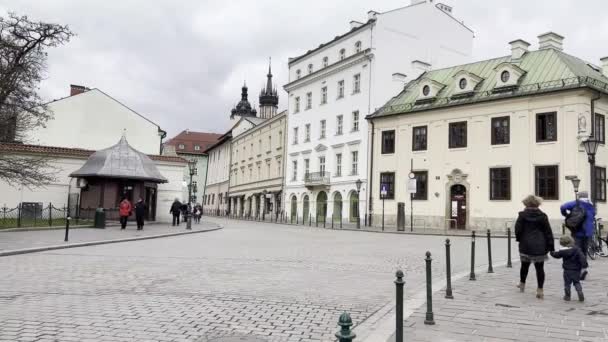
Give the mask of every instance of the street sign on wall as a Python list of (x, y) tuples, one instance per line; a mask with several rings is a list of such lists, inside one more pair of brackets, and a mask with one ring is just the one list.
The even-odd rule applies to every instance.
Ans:
[(407, 192), (411, 194), (415, 194), (417, 191), (417, 183), (415, 178), (413, 179), (409, 179), (407, 185)]
[(381, 185), (381, 192), (380, 190), (381, 197), (385, 198), (386, 197), (388, 192), (387, 193), (387, 188), (388, 188), (387, 184), (383, 183)]

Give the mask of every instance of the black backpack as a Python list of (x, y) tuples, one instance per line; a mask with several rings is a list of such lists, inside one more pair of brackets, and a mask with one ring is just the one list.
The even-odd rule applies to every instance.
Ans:
[(584, 207), (577, 201), (576, 205), (572, 209), (567, 217), (566, 216), (565, 223), (566, 227), (574, 233), (581, 229), (586, 217), (586, 211)]

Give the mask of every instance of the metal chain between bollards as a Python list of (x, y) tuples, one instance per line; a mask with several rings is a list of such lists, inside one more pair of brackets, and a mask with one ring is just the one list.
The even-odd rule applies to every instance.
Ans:
[(471, 239), (471, 264), (470, 275), (469, 280), (476, 280), (475, 271), (475, 239), (476, 237), (474, 229), (472, 232)]
[(396, 323), (395, 342), (403, 342), (403, 327), (404, 295), (404, 286), (405, 282), (403, 279), (404, 275), (403, 271), (399, 270), (396, 273), (396, 278), (398, 278), (394, 281), (396, 288)]
[(431, 253), (427, 250), (425, 259), (426, 265), (426, 283), (427, 305), (427, 309), (424, 324), (429, 325), (435, 325), (434, 317), (432, 309), (432, 286), (431, 263)]
[(494, 273), (493, 270), (492, 256), (491, 243), (491, 232), (489, 228), (487, 231), (487, 236), (488, 254), (488, 273)]
[(350, 342), (354, 340), (356, 335), (351, 329), (352, 324), (353, 326), (352, 320), (350, 316), (346, 311), (340, 316), (338, 324), (341, 328), (335, 335), (338, 339), (339, 342)]
[(451, 280), (451, 264), (450, 239), (448, 238), (445, 243), (446, 253), (446, 291), (445, 298), (448, 299), (452, 299), (454, 298), (452, 293)]
[(507, 268), (512, 268), (511, 253), (511, 229), (509, 228), (507, 228), (508, 254)]

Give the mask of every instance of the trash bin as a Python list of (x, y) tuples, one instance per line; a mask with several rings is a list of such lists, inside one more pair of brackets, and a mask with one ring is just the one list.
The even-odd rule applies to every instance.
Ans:
[(106, 222), (106, 214), (103, 208), (97, 208), (95, 213), (94, 222), (94, 227), (97, 228), (105, 228)]

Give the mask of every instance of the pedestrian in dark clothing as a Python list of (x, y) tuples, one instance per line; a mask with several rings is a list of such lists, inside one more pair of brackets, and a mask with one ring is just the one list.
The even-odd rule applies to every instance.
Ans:
[(182, 205), (178, 198), (175, 198), (175, 199), (170, 209), (170, 215), (171, 213), (173, 218), (172, 222), (172, 226), (179, 226), (180, 220), (180, 214)]
[(180, 208), (182, 216), (182, 220), (183, 222), (187, 222), (188, 217), (187, 217), (189, 206), (189, 204), (182, 204), (181, 208)]
[[(563, 204), (560, 208), (562, 215), (567, 218), (575, 206), (580, 205), (585, 211), (585, 219), (581, 228), (571, 233), (576, 245), (581, 250), (586, 259), (588, 248), (589, 240), (593, 237), (595, 229), (595, 217), (596, 213), (593, 204), (589, 199), (588, 191), (580, 191), (578, 194), (578, 201), (571, 201)], [(581, 280), (585, 280), (588, 273), (586, 265), (582, 270), (581, 275)]]
[(547, 253), (554, 251), (554, 243), (552, 231), (546, 214), (539, 209), (542, 199), (533, 195), (529, 195), (522, 201), (525, 207), (525, 209), (519, 213), (515, 226), (516, 241), (519, 242), (519, 248), (521, 264), (520, 275), (520, 284), (517, 286), (523, 293), (530, 265), (534, 263), (537, 279), (537, 292), (536, 297), (540, 299), (544, 299), (543, 287), (545, 278), (544, 267), (544, 262), (547, 258)]
[(119, 208), (119, 212), (121, 227), (122, 230), (126, 229), (128, 218), (131, 214), (132, 210), (132, 206), (128, 199), (124, 198), (120, 201)]
[(565, 294), (563, 298), (567, 301), (571, 301), (571, 285), (573, 284), (575, 289), (577, 292), (579, 301), (584, 301), (584, 295), (582, 290), (582, 286), (580, 282), (581, 274), (581, 270), (587, 267), (587, 261), (581, 250), (576, 246), (573, 239), (568, 236), (562, 236), (560, 239), (560, 244), (562, 247), (559, 251), (549, 253), (555, 258), (563, 258), (563, 268), (564, 288)]
[(146, 206), (142, 198), (140, 197), (135, 205), (135, 211), (137, 226), (137, 230), (143, 230), (144, 224), (144, 219)]

